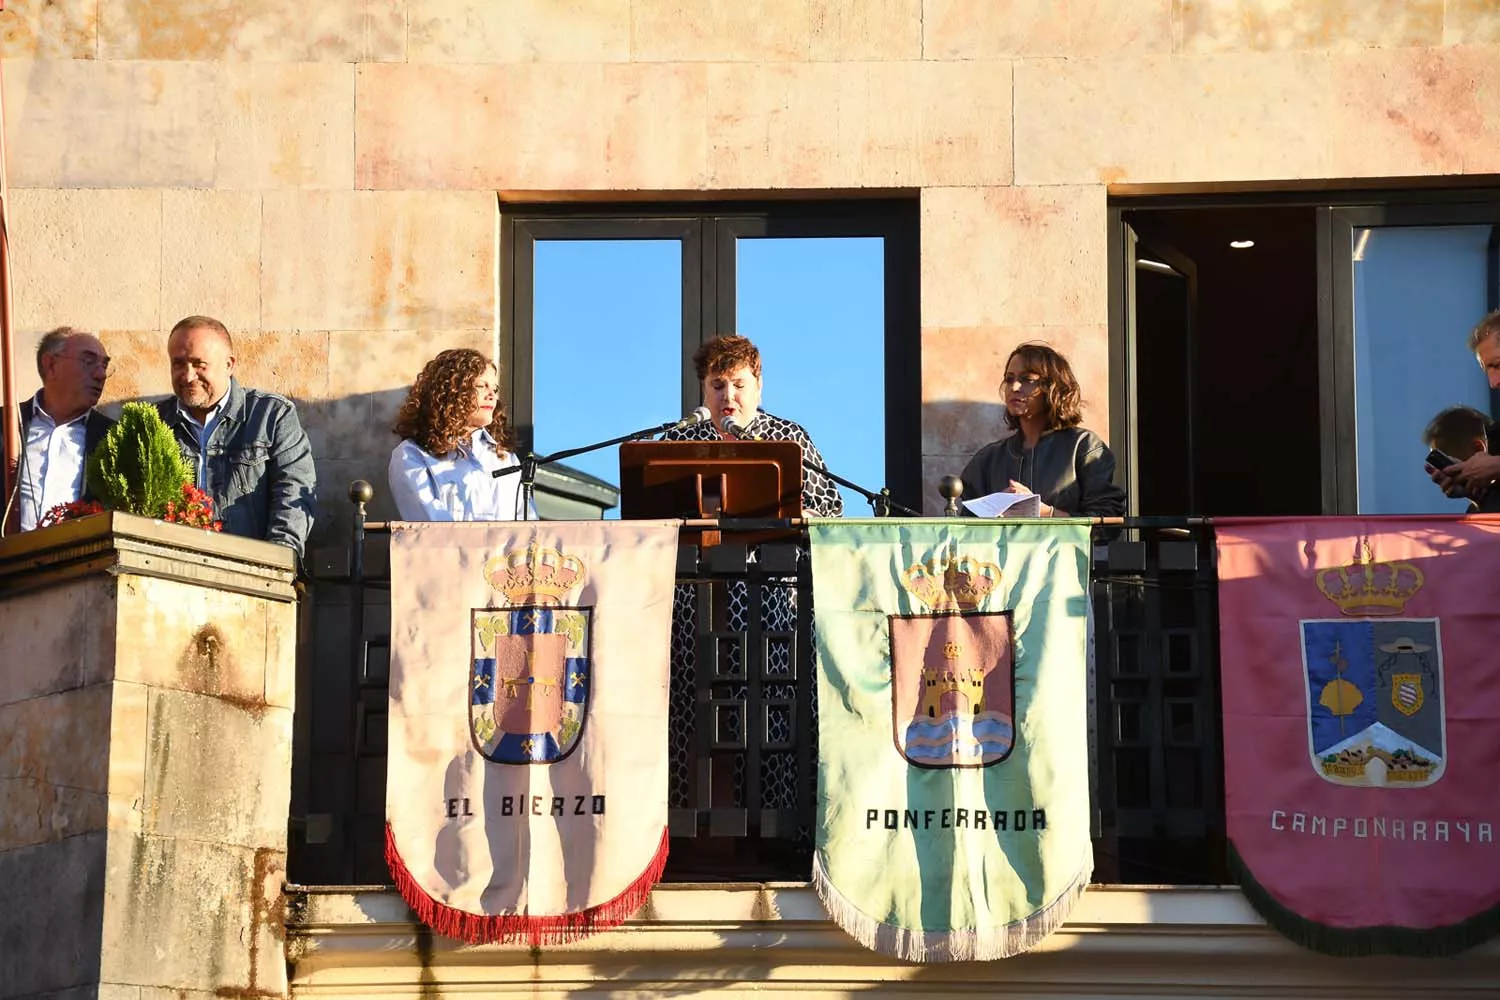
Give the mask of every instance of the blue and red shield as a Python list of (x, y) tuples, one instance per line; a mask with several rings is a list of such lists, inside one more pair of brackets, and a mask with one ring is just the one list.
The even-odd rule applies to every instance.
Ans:
[(511, 764), (548, 764), (564, 759), (576, 746), (586, 721), (590, 687), (590, 609), (525, 604), (501, 609), (473, 609), (471, 616), (470, 730), (476, 747), (487, 760)]

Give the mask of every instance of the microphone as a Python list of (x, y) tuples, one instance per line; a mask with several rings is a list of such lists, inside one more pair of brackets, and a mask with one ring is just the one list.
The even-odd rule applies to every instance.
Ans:
[(681, 429), (705, 423), (712, 422), (712, 414), (706, 406), (699, 406), (690, 413), (667, 428), (668, 431)]
[(743, 439), (747, 428), (735, 422), (732, 416), (726, 415), (721, 422), (721, 426), (725, 434), (734, 439)]

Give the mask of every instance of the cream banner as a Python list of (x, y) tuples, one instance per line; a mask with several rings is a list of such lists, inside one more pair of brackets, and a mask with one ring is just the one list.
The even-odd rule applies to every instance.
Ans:
[(393, 526), (391, 547), (392, 615), (386, 856), (397, 886), (419, 917), (438, 932), (474, 943), (523, 940), (535, 944), (568, 941), (624, 920), (640, 908), (663, 869), (667, 853), (667, 702), (670, 622), (679, 521), (400, 523)]

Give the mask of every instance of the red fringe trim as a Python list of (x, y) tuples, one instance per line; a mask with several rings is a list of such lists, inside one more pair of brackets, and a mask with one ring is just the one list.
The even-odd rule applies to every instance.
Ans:
[(529, 916), (522, 914), (479, 915), (448, 906), (432, 898), (415, 880), (401, 858), (389, 821), (386, 826), (385, 858), (397, 889), (419, 920), (440, 934), (472, 944), (526, 942), (533, 947), (567, 943), (622, 923), (640, 910), (664, 872), (669, 848), (668, 832), (664, 828), (659, 846), (648, 867), (617, 896), (598, 905), (581, 911), (550, 916)]

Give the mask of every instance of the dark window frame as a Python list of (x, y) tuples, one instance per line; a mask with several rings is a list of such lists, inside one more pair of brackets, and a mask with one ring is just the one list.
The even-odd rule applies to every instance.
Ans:
[(912, 197), (862, 200), (598, 205), (503, 205), (501, 221), (501, 356), (512, 424), (521, 453), (531, 450), (534, 438), (534, 243), (547, 239), (679, 239), (682, 243), (682, 413), (699, 404), (699, 390), (690, 357), (698, 346), (719, 333), (735, 331), (735, 252), (738, 238), (881, 237), (884, 242), (884, 407), (886, 483), (862, 484), (873, 489), (888, 486), (897, 502), (921, 508), (921, 420), (919, 203)]
[[(1489, 256), (1489, 309), (1500, 308), (1500, 189), (1478, 185), (1440, 188), (1273, 191), (1110, 196), (1107, 217), (1111, 435), (1120, 439), (1116, 451), (1126, 455), (1140, 434), (1135, 415), (1135, 359), (1131, 354), (1133, 287), (1133, 234), (1128, 223), (1130, 214), (1158, 210), (1298, 207), (1315, 209), (1317, 267), (1318, 343), (1322, 515), (1356, 514), (1357, 472), (1354, 446), (1353, 261), (1337, 248), (1350, 246), (1354, 226), (1493, 225)], [(1124, 461), (1117, 475), (1134, 511), (1139, 487)], [(1500, 416), (1500, 391), (1491, 391), (1491, 412)]]

